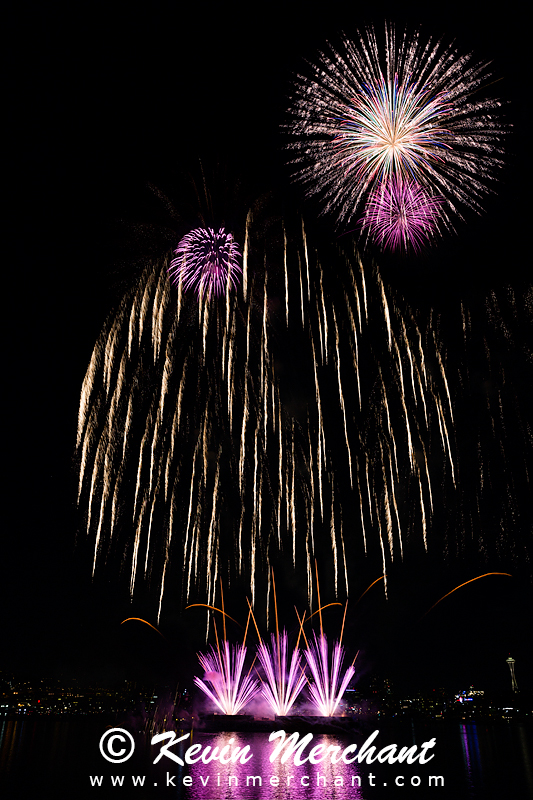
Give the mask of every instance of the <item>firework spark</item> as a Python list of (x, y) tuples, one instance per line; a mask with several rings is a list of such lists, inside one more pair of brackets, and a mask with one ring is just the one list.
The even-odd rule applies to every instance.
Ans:
[(371, 194), (366, 204), (363, 218), (361, 222), (363, 228), (368, 228), (374, 240), (383, 247), (391, 249), (408, 249), (410, 245), (416, 250), (431, 238), (435, 232), (443, 202), (441, 198), (433, 196), (415, 181), (398, 179), (394, 176), (387, 181), (380, 184)]
[(175, 285), (183, 284), (185, 290), (194, 288), (199, 296), (223, 295), (230, 286), (235, 287), (242, 270), (239, 262), (241, 254), (232, 234), (226, 233), (222, 226), (217, 232), (211, 228), (196, 228), (182, 238), (174, 252), (175, 258), (170, 262), (169, 272)]
[(308, 75), (298, 75), (295, 82), (290, 122), (287, 126), (296, 174), (310, 193), (322, 197), (325, 212), (334, 211), (340, 224), (348, 222), (378, 186), (392, 178), (414, 180), (430, 194), (445, 197), (442, 213), (446, 226), (452, 228), (452, 217), (459, 214), (461, 205), (477, 210), (497, 167), (502, 164), (500, 141), (505, 130), (493, 113), (501, 105), (498, 101), (480, 96), (472, 97), (488, 80), (490, 73), (486, 64), (474, 63), (471, 55), (460, 55), (456, 49), (431, 40), (423, 42), (420, 35), (397, 37), (393, 25), (385, 26), (385, 45), (381, 48), (373, 28), (357, 35), (355, 43), (344, 36), (340, 49), (320, 54), (316, 64), (309, 66)]

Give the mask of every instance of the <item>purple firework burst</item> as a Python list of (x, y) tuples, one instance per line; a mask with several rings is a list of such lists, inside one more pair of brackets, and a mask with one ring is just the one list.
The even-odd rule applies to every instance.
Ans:
[[(194, 683), (213, 701), (223, 714), (230, 715), (238, 714), (241, 710), (257, 693), (259, 689), (257, 682), (248, 675), (243, 676), (243, 672), (246, 649), (244, 645), (231, 648), (227, 641), (223, 641), (220, 648), (215, 649), (211, 646), (211, 652), (207, 654), (198, 654), (199, 661), (205, 672), (203, 680), (195, 676)], [(204, 681), (211, 685), (209, 687)]]
[(407, 250), (410, 245), (416, 250), (430, 238), (436, 229), (443, 205), (443, 198), (432, 195), (415, 181), (393, 177), (380, 184), (370, 196), (365, 207), (365, 214), (361, 221), (362, 227), (367, 228), (374, 239), (382, 246), (393, 250), (402, 248)]
[(182, 283), (184, 290), (194, 288), (199, 296), (223, 295), (229, 287), (236, 287), (242, 270), (240, 264), (241, 252), (232, 234), (221, 228), (217, 232), (211, 228), (196, 228), (183, 237), (174, 251), (175, 257), (170, 263), (169, 274), (175, 284)]
[(293, 650), (289, 665), (288, 650), (288, 638), (285, 631), (280, 635), (271, 637), (271, 647), (262, 641), (258, 647), (257, 654), (266, 676), (266, 682), (262, 684), (261, 692), (275, 714), (279, 716), (285, 716), (289, 714), (294, 703), (301, 691), (306, 681), (305, 673), (301, 663), (300, 653), (298, 649)]
[(326, 638), (323, 634), (318, 637), (314, 635), (314, 642), (310, 642), (305, 654), (308, 665), (314, 679), (314, 683), (310, 685), (309, 690), (312, 701), (320, 716), (333, 716), (340, 702), (350, 680), (356, 674), (352, 664), (341, 679), (341, 672), (344, 655), (344, 649), (339, 641), (334, 644), (331, 662), (329, 660), (328, 643)]

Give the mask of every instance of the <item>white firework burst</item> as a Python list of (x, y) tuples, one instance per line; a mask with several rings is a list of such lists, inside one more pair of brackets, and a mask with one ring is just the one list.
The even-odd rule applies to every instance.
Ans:
[(380, 47), (374, 29), (369, 29), (352, 41), (343, 35), (340, 48), (320, 53), (317, 62), (308, 66), (307, 74), (299, 74), (295, 81), (287, 130), (295, 177), (303, 183), (308, 193), (317, 195), (323, 202), (324, 212), (334, 212), (339, 224), (345, 224), (357, 213), (377, 186), (394, 177), (398, 180), (412, 180), (435, 196), (444, 198), (441, 213), (445, 226), (453, 228), (453, 215), (461, 216), (461, 206), (481, 211), (481, 200), (501, 163), (501, 140), (507, 130), (496, 114), (501, 102), (477, 94), (489, 81), (491, 74), (486, 63), (475, 63), (471, 54), (461, 55), (453, 45), (443, 46), (441, 41), (423, 40), (419, 33), (397, 37), (393, 26), (386, 24), (384, 46)]

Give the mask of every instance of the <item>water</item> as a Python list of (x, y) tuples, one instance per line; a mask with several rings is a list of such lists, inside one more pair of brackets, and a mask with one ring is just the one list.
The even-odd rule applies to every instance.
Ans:
[[(0, 797), (34, 800), (46, 795), (57, 798), (146, 797), (166, 797), (175, 800), (316, 800), (371, 800), (417, 798), (428, 800), (530, 800), (533, 796), (532, 728), (525, 724), (513, 723), (460, 725), (456, 723), (381, 725), (373, 743), (377, 752), (395, 743), (399, 748), (417, 746), (414, 756), (420, 753), (423, 743), (435, 738), (434, 746), (426, 748), (426, 756), (435, 755), (428, 763), (343, 763), (331, 763), (331, 756), (319, 761), (329, 747), (339, 747), (333, 755), (340, 755), (349, 745), (356, 744), (359, 749), (376, 728), (370, 727), (356, 734), (315, 734), (303, 753), (303, 759), (320, 744), (324, 749), (314, 751), (315, 764), (294, 765), (293, 756), (284, 763), (269, 760), (277, 742), (270, 742), (267, 733), (230, 733), (196, 734), (170, 749), (183, 759), (184, 749), (199, 744), (193, 757), (210, 757), (206, 747), (227, 747), (228, 758), (236, 747), (249, 749), (247, 763), (200, 762), (181, 766), (165, 756), (153, 765), (163, 743), (151, 746), (149, 735), (134, 735), (135, 752), (129, 760), (119, 764), (108, 763), (99, 752), (99, 742), (107, 723), (97, 718), (68, 718), (1, 719), (0, 724)], [(112, 778), (123, 779), (122, 787), (112, 785)], [(100, 780), (102, 785), (91, 786), (91, 777)], [(123, 745), (117, 739), (113, 745), (118, 752)], [(354, 757), (353, 748), (345, 758)]]

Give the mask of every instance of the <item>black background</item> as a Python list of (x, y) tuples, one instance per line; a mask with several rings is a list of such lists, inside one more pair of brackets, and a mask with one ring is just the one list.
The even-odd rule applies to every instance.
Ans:
[[(288, 182), (278, 128), (285, 112), (291, 74), (341, 29), (352, 35), (369, 22), (379, 27), (385, 19), (455, 41), (462, 52), (473, 50), (480, 61), (493, 61), (493, 73), (502, 78), (493, 91), (506, 102), (501, 119), (513, 125), (496, 194), (486, 199), (484, 216), (474, 217), (421, 259), (383, 259), (384, 279), (416, 307), (434, 307), (441, 313), (460, 296), (468, 306), (510, 283), (520, 293), (531, 282), (527, 210), (529, 97), (525, 24), (509, 4), (494, 13), (487, 5), (449, 4), (325, 4), (323, 8), (300, 3), (235, 6), (153, 2), (144, 4), (13, 4), (7, 9), (4, 42), (6, 89), (3, 156), (8, 181), (4, 270), (6, 439), (0, 635), (2, 644), (0, 668), (43, 674), (120, 677), (140, 661), (150, 671), (163, 661), (176, 671), (190, 628), (178, 609), (167, 617), (164, 645), (147, 631), (117, 635), (119, 621), (137, 611), (116, 589), (109, 571), (91, 582), (90, 565), (80, 558), (74, 451), (79, 390), (101, 324), (149, 258), (165, 252), (173, 243), (173, 220), (148, 185), (179, 195), (186, 174), (201, 158), (222, 159), (244, 180), (243, 195), (274, 190), (301, 204), (301, 193)], [(519, 683), (531, 678), (531, 565), (515, 564), (517, 577), (480, 580), (434, 612), (432, 622), (416, 622), (435, 596), (428, 585), (438, 571), (438, 556), (416, 564), (422, 594), (398, 587), (401, 602), (392, 608), (379, 596), (370, 621), (361, 620), (359, 632), (367, 652), (368, 668), (391, 673), (401, 681), (505, 687), (509, 681), (505, 657), (514, 654)], [(477, 564), (453, 564), (440, 594), (483, 571)], [(525, 345), (532, 346), (530, 329), (520, 332)]]

